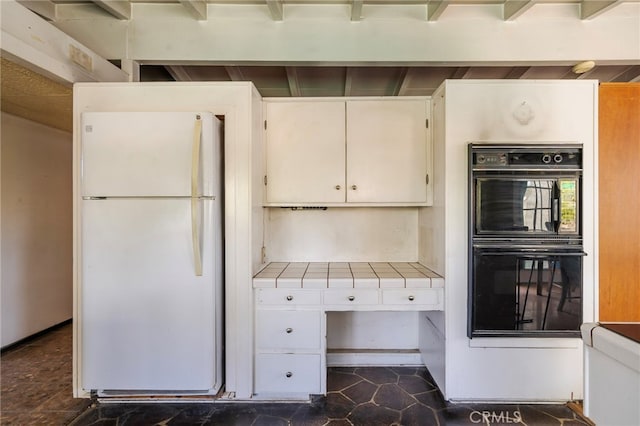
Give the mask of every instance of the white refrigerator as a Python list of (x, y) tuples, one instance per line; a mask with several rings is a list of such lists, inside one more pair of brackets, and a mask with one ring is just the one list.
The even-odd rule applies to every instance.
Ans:
[(222, 386), (223, 329), (223, 293), (221, 203), (222, 187), (221, 122), (209, 112), (88, 112), (82, 114), (81, 133), (81, 181), (79, 278), (81, 377), (83, 388), (103, 394), (214, 394)]

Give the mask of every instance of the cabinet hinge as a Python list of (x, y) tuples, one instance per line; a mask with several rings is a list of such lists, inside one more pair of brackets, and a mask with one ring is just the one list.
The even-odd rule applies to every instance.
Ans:
[(264, 129), (267, 130), (267, 120), (264, 120)]
[(267, 247), (263, 246), (261, 248), (261, 263), (263, 263), (264, 264), (266, 260), (266, 248)]
[(266, 186), (268, 181), (267, 176), (266, 174), (263, 179), (264, 185)]
[(429, 176), (430, 175), (426, 174), (426, 183), (428, 186), (429, 182)]
[(429, 128), (429, 119), (426, 119), (425, 122), (426, 128)]

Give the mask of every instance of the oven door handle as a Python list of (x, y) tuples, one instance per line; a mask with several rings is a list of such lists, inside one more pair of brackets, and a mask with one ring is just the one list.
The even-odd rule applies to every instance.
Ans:
[(587, 256), (587, 252), (561, 252), (534, 250), (536, 251), (483, 251), (478, 255), (488, 255), (492, 256), (503, 255), (509, 255), (521, 257), (534, 258), (560, 257), (575, 256)]
[(552, 221), (554, 226), (554, 230), (557, 232), (559, 227), (560, 219), (560, 213), (559, 209), (560, 203), (560, 199), (558, 198), (553, 198), (552, 201)]
[(553, 197), (551, 201), (551, 220), (553, 227), (554, 232), (558, 233), (560, 222), (560, 188), (557, 180), (553, 185)]

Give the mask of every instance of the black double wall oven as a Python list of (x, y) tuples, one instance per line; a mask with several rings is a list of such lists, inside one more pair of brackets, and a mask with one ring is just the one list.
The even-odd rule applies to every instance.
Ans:
[(579, 328), (582, 321), (582, 274), (583, 256), (581, 215), (582, 147), (578, 145), (469, 144), (469, 280), (468, 337), (554, 337), (579, 336)]

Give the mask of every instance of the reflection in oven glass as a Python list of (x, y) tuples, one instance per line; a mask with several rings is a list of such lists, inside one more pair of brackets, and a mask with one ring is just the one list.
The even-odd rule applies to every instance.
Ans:
[(582, 322), (581, 277), (582, 255), (522, 256), (476, 252), (474, 263), (475, 284), (473, 306), (473, 319), (472, 330), (475, 335), (482, 335), (482, 331), (526, 332), (548, 330), (573, 332), (577, 333)]
[(520, 180), (516, 179), (497, 179), (479, 179), (476, 184), (478, 210), (476, 214), (476, 233), (503, 232), (550, 233), (555, 232), (552, 213), (554, 194), (555, 180), (547, 179)]

